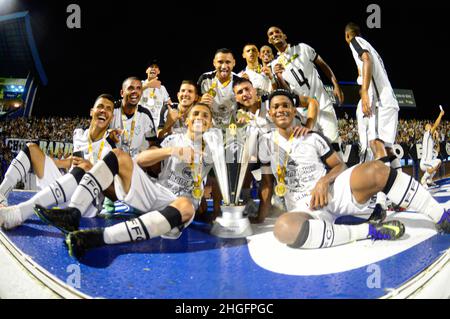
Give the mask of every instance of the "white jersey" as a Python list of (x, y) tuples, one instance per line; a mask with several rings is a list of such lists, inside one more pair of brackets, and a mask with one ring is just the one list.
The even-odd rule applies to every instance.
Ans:
[(433, 161), (434, 141), (430, 131), (427, 130), (424, 134), (423, 138), (422, 147), (422, 151), (421, 162), (425, 162), (423, 163), (430, 162), (432, 159)]
[[(191, 164), (184, 161), (175, 156), (171, 156), (162, 162), (161, 172), (158, 177), (158, 183), (171, 191), (176, 197), (185, 196), (190, 198), (195, 201), (191, 195), (194, 185), (194, 179)], [(194, 142), (186, 136), (188, 135), (179, 133), (168, 136), (161, 144), (161, 148), (170, 147), (190, 147), (194, 148)], [(211, 160), (203, 160), (201, 171), (202, 180), (204, 180), (212, 167)], [(203, 182), (200, 186), (203, 187)], [(205, 152), (208, 152), (207, 148)]]
[(248, 66), (247, 65), (246, 69), (239, 73), (239, 76), (242, 76), (244, 73), (247, 74), (253, 86), (257, 91), (259, 96), (269, 93), (272, 91), (272, 85), (270, 79), (265, 74), (260, 72), (256, 72), (253, 70), (248, 68)]
[(231, 116), (236, 110), (236, 103), (235, 96), (233, 90), (233, 86), (234, 78), (238, 76), (234, 73), (232, 73), (232, 78), (230, 82), (224, 86), (216, 77), (216, 71), (211, 71), (213, 72), (208, 72), (201, 75), (197, 83), (202, 95), (208, 92), (215, 82), (215, 93), (214, 101), (212, 107), (213, 118), (215, 127), (221, 127), (230, 123)]
[(287, 160), (285, 182), (289, 192), (285, 196), (286, 205), (289, 211), (298, 206), (300, 201), (308, 201), (309, 204), (311, 190), (316, 186), (317, 181), (327, 173), (325, 162), (328, 157), (332, 155), (334, 151), (325, 138), (316, 132), (312, 132), (304, 137), (295, 138), (290, 141), (286, 139), (275, 130), (262, 136), (259, 141), (259, 158), (263, 165), (270, 163), (272, 172), (278, 183), (277, 167), (279, 164), (283, 167), (286, 162), (286, 156), (289, 156)]
[(120, 136), (120, 140), (117, 147), (129, 153), (133, 159), (140, 151), (147, 149), (150, 141), (155, 141), (157, 136), (154, 122), (151, 114), (149, 110), (139, 105), (136, 110), (133, 116), (129, 117), (123, 113), (121, 103), (117, 103), (114, 110), (114, 118), (110, 125), (111, 128), (119, 128), (124, 130), (123, 134)]
[(82, 152), (83, 154), (83, 158), (90, 161), (93, 165), (99, 160), (100, 160), (114, 148), (115, 148), (115, 143), (107, 136), (97, 141), (92, 142), (92, 153), (89, 152), (89, 141), (88, 139), (89, 129), (85, 130), (81, 129), (75, 129), (73, 135), (73, 153)]
[(271, 62), (272, 72), (274, 72), (275, 64), (282, 64), (285, 69), (282, 74), (283, 78), (289, 85), (291, 90), (300, 96), (306, 96), (316, 98), (319, 103), (321, 109), (332, 106), (333, 102), (329, 94), (325, 89), (314, 62), (318, 56), (313, 48), (303, 43), (301, 43), (295, 46), (288, 46), (284, 53), (278, 53), (277, 57)]
[(354, 37), (350, 44), (351, 51), (359, 71), (358, 83), (362, 85), (362, 79), (363, 61), (360, 59), (364, 52), (368, 52), (370, 54), (372, 62), (372, 80), (369, 89), (369, 94), (375, 98), (376, 105), (380, 107), (391, 107), (399, 110), (398, 102), (391, 85), (381, 57), (375, 49), (364, 39), (360, 37)]
[[(91, 143), (92, 153), (89, 152), (89, 141), (88, 139), (89, 129), (85, 130), (81, 129), (75, 129), (73, 136), (74, 154), (77, 155), (76, 152), (82, 152), (84, 159), (89, 160), (93, 164), (102, 159), (114, 148), (116, 147), (114, 142), (107, 136), (99, 140)], [(85, 217), (91, 218), (96, 216), (98, 211), (102, 209), (104, 198), (104, 196), (101, 192), (96, 199), (89, 206), (86, 211), (83, 215)]]
[[(172, 128), (172, 132), (175, 133), (185, 133), (187, 129), (187, 127), (185, 124), (185, 119), (180, 118), (173, 124)], [(167, 105), (164, 105), (161, 111), (158, 129), (163, 129), (167, 120), (168, 113), (169, 111)], [(180, 114), (179, 106), (176, 102), (173, 106), (172, 104), (172, 109), (176, 109)]]
[[(159, 123), (160, 116), (160, 112), (164, 104), (170, 100), (170, 97), (165, 87), (162, 84), (160, 88), (149, 88), (145, 89), (142, 93), (141, 99), (139, 103), (144, 107), (150, 110), (155, 123), (155, 126), (158, 127)], [(144, 84), (144, 81), (141, 82)]]

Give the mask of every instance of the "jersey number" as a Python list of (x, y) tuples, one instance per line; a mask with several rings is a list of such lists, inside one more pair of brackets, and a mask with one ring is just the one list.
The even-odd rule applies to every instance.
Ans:
[(310, 88), (311, 90), (308, 80), (304, 75), (304, 73), (300, 68), (296, 70), (292, 69), (291, 68), (291, 72), (294, 77), (300, 86), (306, 85), (310, 91)]

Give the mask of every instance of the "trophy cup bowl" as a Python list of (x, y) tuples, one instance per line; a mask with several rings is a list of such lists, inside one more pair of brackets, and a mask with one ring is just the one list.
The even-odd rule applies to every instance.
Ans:
[(248, 218), (244, 214), (245, 206), (239, 204), (239, 199), (241, 191), (248, 165), (249, 157), (249, 144), (250, 140), (245, 138), (245, 134), (239, 130), (235, 130), (232, 134), (227, 134), (226, 139), (224, 144), (223, 134), (220, 129), (211, 129), (204, 134), (205, 143), (211, 150), (213, 165), (216, 176), (223, 198), (223, 205), (221, 205), (222, 217), (218, 217), (213, 223), (211, 234), (223, 238), (242, 238), (252, 235), (253, 231)]

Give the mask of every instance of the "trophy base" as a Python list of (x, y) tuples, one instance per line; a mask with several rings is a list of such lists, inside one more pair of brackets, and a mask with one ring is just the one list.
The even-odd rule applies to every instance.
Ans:
[(243, 212), (246, 206), (221, 206), (222, 213), (222, 217), (218, 217), (214, 222), (211, 230), (211, 234), (221, 238), (241, 238), (251, 236), (253, 232), (249, 219), (247, 217), (243, 217)]

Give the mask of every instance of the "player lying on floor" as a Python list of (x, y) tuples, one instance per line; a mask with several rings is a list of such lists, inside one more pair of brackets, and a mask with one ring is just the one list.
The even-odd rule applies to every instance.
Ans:
[(335, 246), (366, 238), (394, 240), (400, 238), (404, 232), (404, 226), (401, 222), (393, 220), (384, 222), (377, 220), (357, 225), (339, 225), (333, 224), (337, 217), (344, 215), (356, 215), (370, 212), (368, 205), (372, 196), (382, 191), (395, 203), (405, 208), (411, 209), (428, 216), (435, 222), (439, 230), (450, 233), (450, 210), (445, 209), (412, 177), (388, 167), (380, 160), (373, 161), (347, 168), (326, 139), (316, 132), (311, 132), (302, 138), (293, 138), (292, 133), (295, 111), (292, 92), (282, 90), (278, 90), (273, 92), (269, 98), (270, 106), (269, 112), (277, 128), (273, 131), (262, 136), (259, 143), (259, 156), (263, 165), (262, 172), (276, 176), (275, 193), (285, 199), (288, 212), (280, 216), (276, 222), (274, 230), (275, 237), (281, 242), (297, 248), (319, 248)]
[[(193, 220), (196, 209), (203, 194), (203, 185), (202, 181), (212, 167), (211, 161), (206, 158), (210, 152), (207, 148), (203, 149), (202, 142), (203, 133), (211, 127), (212, 121), (212, 114), (210, 109), (206, 104), (196, 103), (190, 110), (186, 121), (187, 127), (186, 133), (177, 133), (166, 138), (161, 144), (161, 149), (152, 149), (141, 152), (134, 162), (128, 154), (120, 150), (116, 149), (106, 155), (104, 159), (100, 161), (84, 176), (67, 209), (46, 209), (37, 205), (36, 212), (40, 218), (67, 233), (66, 241), (70, 254), (79, 257), (88, 249), (104, 245), (145, 240), (160, 236), (175, 239), (181, 235), (181, 231)], [(95, 199), (95, 195), (114, 185), (117, 198), (142, 212), (147, 212), (137, 218), (108, 227), (100, 229), (90, 229), (78, 231), (80, 217), (84, 216), (89, 202)], [(151, 180), (141, 167), (147, 167), (163, 161), (162, 169), (157, 182)]]
[[(41, 190), (29, 200), (14, 206), (0, 208), (0, 225), (5, 229), (11, 229), (20, 225), (34, 213), (33, 209), (36, 204), (46, 207), (56, 205), (63, 206), (67, 204), (84, 174), (100, 159), (115, 147), (115, 142), (109, 137), (108, 128), (113, 118), (114, 100), (110, 94), (102, 94), (96, 100), (90, 112), (91, 120), (89, 130), (75, 129), (73, 138), (74, 154), (71, 158), (60, 161), (54, 161), (40, 150), (39, 146), (30, 142), (17, 156), (12, 162), (0, 187), (0, 198), (6, 198), (11, 190), (19, 181), (23, 181), (30, 168), (37, 177), (38, 185)], [(90, 202), (86, 214), (89, 218), (95, 216), (102, 203), (102, 198), (99, 198), (96, 203)], [(62, 175), (58, 168), (71, 168), (68, 174)]]

